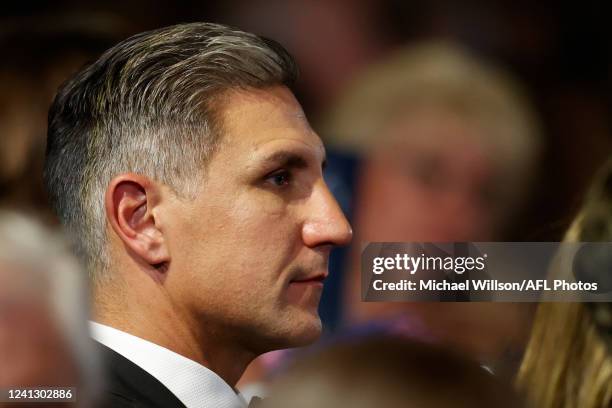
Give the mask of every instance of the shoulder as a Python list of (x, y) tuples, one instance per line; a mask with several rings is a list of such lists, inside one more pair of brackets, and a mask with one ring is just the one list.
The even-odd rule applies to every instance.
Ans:
[(102, 388), (102, 399), (99, 405), (100, 408), (113, 407), (142, 407), (165, 408), (185, 408), (178, 398), (160, 382), (146, 371), (111, 349), (99, 343), (95, 342), (101, 356), (105, 370), (105, 382)]

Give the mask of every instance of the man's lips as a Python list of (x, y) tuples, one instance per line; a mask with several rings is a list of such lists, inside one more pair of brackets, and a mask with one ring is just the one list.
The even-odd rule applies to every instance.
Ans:
[(290, 303), (308, 309), (309, 313), (316, 314), (321, 296), (324, 288), (324, 280), (328, 275), (327, 269), (317, 269), (313, 270), (298, 270), (288, 282), (286, 288), (286, 300)]
[(293, 279), (289, 282), (292, 283), (304, 284), (313, 283), (319, 283), (323, 284), (323, 282), (326, 278), (328, 274), (319, 274), (311, 276), (300, 278)]

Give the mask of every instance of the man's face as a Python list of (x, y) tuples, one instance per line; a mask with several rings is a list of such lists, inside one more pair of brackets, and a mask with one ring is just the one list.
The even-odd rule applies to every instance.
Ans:
[(206, 330), (230, 341), (242, 342), (253, 351), (262, 352), (277, 348), (303, 345), (316, 339), (322, 329), (317, 310), (322, 288), (322, 281), (328, 273), (328, 257), (332, 246), (347, 244), (352, 236), (350, 227), (321, 176), (326, 153), (320, 139), (310, 128), (297, 101), (289, 90), (282, 86), (263, 90), (235, 91), (227, 96), (220, 112), (223, 128), (223, 137), (217, 152), (207, 166), (195, 200), (176, 198), (170, 208), (172, 215), (170, 225), (164, 226), (171, 257), (166, 284), (188, 318), (200, 330)]

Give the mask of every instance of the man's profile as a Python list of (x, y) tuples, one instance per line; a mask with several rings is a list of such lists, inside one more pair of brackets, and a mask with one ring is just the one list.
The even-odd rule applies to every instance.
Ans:
[(92, 278), (94, 304), (93, 333), (111, 362), (110, 403), (115, 406), (145, 406), (234, 407), (243, 404), (232, 388), (252, 358), (270, 350), (305, 345), (315, 340), (322, 330), (317, 311), (330, 248), (350, 242), (351, 229), (322, 178), (325, 151), (319, 137), (312, 130), (290, 89), (297, 75), (294, 61), (278, 43), (217, 24), (192, 23), (146, 32), (122, 41), (65, 84), (59, 91), (50, 110), (45, 181), (55, 209), (73, 237)]

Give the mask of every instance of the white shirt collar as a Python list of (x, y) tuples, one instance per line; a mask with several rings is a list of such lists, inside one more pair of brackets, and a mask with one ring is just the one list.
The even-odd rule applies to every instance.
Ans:
[(94, 339), (123, 356), (153, 376), (167, 388), (188, 408), (246, 408), (246, 403), (224, 380), (211, 370), (200, 364), (170, 350), (148, 341), (111, 327), (92, 321), (90, 325), (91, 334)]

